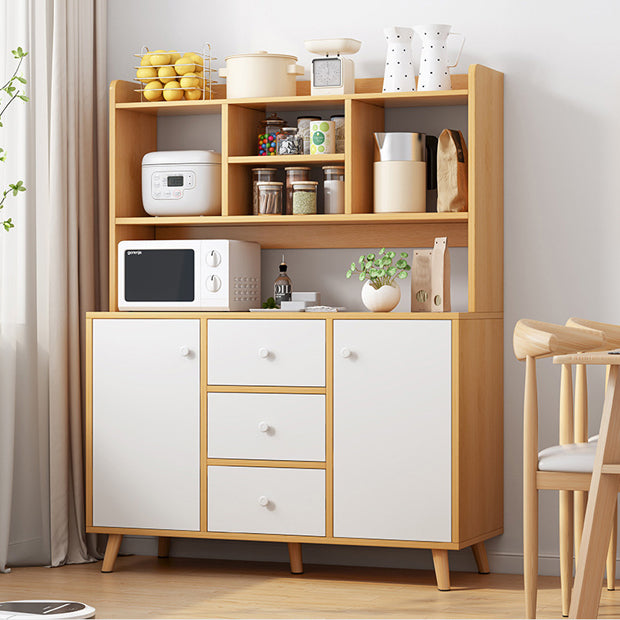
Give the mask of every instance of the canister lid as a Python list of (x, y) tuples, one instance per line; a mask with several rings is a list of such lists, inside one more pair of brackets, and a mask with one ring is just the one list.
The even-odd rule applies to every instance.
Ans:
[(142, 160), (142, 165), (169, 165), (192, 164), (210, 164), (221, 165), (221, 154), (211, 150), (180, 150), (178, 151), (158, 151), (145, 154)]
[(297, 166), (295, 167), (285, 167), (285, 171), (296, 171), (311, 170), (311, 168), (309, 167)]
[(259, 167), (257, 168), (252, 168), (252, 171), (266, 172), (269, 171), (269, 172), (273, 171), (273, 172), (277, 171), (277, 168), (263, 167)]
[(343, 166), (327, 165), (322, 167), (323, 170), (343, 170), (346, 168)]
[(292, 184), (294, 188), (299, 186), (303, 188), (309, 189), (317, 186), (319, 182), (313, 181), (294, 181)]
[(272, 181), (258, 181), (257, 184), (259, 186), (266, 186), (266, 187), (270, 186), (274, 188), (278, 186), (282, 187), (283, 183), (282, 182)]
[(289, 59), (294, 62), (297, 62), (298, 58), (295, 56), (283, 54), (268, 53), (267, 51), (262, 50), (253, 53), (239, 54), (233, 55), (225, 57), (226, 63), (229, 59), (242, 58), (253, 58), (251, 57), (260, 58), (280, 58)]

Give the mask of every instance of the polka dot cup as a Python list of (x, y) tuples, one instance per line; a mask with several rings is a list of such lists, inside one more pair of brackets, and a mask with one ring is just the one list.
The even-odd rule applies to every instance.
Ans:
[[(464, 36), (458, 33), (450, 32), (451, 26), (442, 24), (429, 24), (414, 27), (414, 31), (422, 40), (422, 44), (418, 84), (418, 90), (451, 90), (451, 81), (449, 69), (457, 66), (465, 40)], [(448, 63), (447, 56), (447, 38), (453, 35), (461, 37), (461, 44), (456, 58), (453, 63)]]

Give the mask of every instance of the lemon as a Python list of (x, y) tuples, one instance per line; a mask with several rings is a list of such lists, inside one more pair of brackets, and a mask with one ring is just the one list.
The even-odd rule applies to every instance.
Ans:
[(195, 69), (195, 65), (193, 61), (186, 55), (179, 59), (175, 62), (175, 66), (176, 72), (180, 75), (184, 75), (188, 73), (192, 73)]
[(153, 80), (146, 85), (143, 93), (145, 98), (149, 101), (154, 101), (161, 100), (162, 96), (162, 90), (163, 86), (161, 82), (157, 80)]
[[(172, 80), (176, 79), (177, 75), (174, 67), (168, 66), (163, 66), (158, 69), (157, 73), (159, 78), (161, 82), (165, 84)], [(155, 69), (152, 70), (155, 71)]]
[(169, 64), (174, 64), (181, 56), (182, 55), (175, 50), (169, 50), (168, 53), (170, 57), (168, 65)]
[(136, 75), (137, 79), (143, 82), (148, 82), (152, 80), (157, 78), (157, 72), (155, 68), (151, 67), (144, 66), (137, 69)]
[(202, 98), (202, 92), (200, 88), (188, 88), (190, 89), (185, 89), (185, 99), (188, 100), (198, 100)]
[(156, 66), (165, 65), (169, 64), (170, 60), (170, 55), (163, 50), (157, 50), (150, 55), (150, 61), (152, 66)]
[(140, 63), (141, 66), (151, 66), (150, 57), (151, 57), (151, 53), (147, 52), (142, 57)]
[(174, 101), (179, 100), (183, 98), (183, 90), (180, 90), (180, 85), (176, 80), (172, 80), (167, 83), (164, 88), (163, 96), (166, 101)]
[(184, 54), (191, 59), (197, 67), (195, 68), (202, 68), (203, 66), (203, 61), (202, 56), (196, 53), (190, 52)]
[(187, 73), (179, 80), (182, 88), (186, 89), (195, 88), (200, 86), (200, 79), (193, 73)]

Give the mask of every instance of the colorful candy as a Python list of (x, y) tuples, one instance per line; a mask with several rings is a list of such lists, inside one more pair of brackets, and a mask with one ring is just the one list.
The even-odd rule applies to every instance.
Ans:
[(275, 155), (276, 151), (277, 133), (271, 133), (269, 134), (259, 134), (258, 139), (259, 155), (264, 156), (271, 155)]

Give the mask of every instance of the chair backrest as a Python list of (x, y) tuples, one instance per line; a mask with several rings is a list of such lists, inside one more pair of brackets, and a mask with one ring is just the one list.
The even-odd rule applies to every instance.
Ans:
[(573, 317), (566, 322), (566, 326), (581, 329), (587, 329), (601, 332), (603, 335), (605, 340), (604, 345), (605, 350), (620, 348), (620, 325), (598, 322), (580, 318)]

